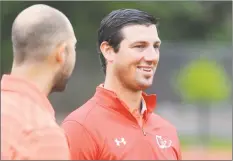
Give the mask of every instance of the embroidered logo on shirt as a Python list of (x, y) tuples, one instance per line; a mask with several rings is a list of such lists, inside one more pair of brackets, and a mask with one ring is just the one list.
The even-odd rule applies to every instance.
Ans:
[(172, 143), (172, 141), (171, 140), (167, 140), (166, 138), (166, 141), (163, 137), (162, 139), (162, 136), (156, 135), (156, 140), (159, 147), (159, 148), (164, 149), (171, 147)]
[(126, 145), (126, 142), (124, 138), (120, 138), (120, 140), (118, 140), (117, 138), (114, 140), (117, 146), (119, 146), (123, 144), (124, 145)]

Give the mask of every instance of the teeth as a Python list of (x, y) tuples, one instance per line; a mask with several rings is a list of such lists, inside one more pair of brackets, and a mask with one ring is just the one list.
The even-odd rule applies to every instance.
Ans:
[(149, 72), (153, 69), (147, 68), (140, 68), (140, 70), (148, 72)]
[(150, 69), (143, 69), (144, 71), (148, 71), (148, 72), (152, 70)]

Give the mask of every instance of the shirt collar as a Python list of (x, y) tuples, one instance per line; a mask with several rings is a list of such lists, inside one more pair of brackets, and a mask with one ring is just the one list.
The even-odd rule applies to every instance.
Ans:
[(10, 75), (6, 75), (6, 74), (2, 76), (1, 85), (1, 91), (11, 91), (26, 95), (36, 101), (43, 107), (53, 115), (53, 117), (55, 117), (55, 113), (53, 108), (51, 104), (45, 94), (44, 94), (31, 82), (22, 78), (20, 78), (16, 76)]
[(142, 108), (140, 112), (141, 116), (142, 115), (147, 111), (147, 106), (145, 101), (143, 97), (142, 98)]
[[(102, 84), (96, 88), (96, 92), (94, 96), (95, 101), (97, 101), (97, 103), (106, 108), (110, 108), (128, 117), (133, 119), (128, 108), (124, 102), (120, 100), (114, 92), (103, 88), (103, 86)], [(143, 101), (142, 104), (143, 106), (141, 111), (142, 113), (146, 113), (145, 116), (147, 117), (155, 110), (156, 104), (156, 95), (154, 94), (149, 95), (144, 92), (142, 94)]]

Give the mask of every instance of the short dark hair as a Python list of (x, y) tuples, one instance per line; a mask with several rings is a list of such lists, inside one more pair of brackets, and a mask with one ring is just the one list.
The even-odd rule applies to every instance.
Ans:
[(99, 53), (100, 61), (104, 72), (106, 75), (106, 61), (103, 55), (100, 51), (100, 46), (102, 42), (106, 41), (108, 42), (110, 46), (112, 46), (115, 52), (118, 52), (120, 45), (121, 42), (124, 38), (121, 32), (121, 29), (126, 26), (139, 24), (140, 25), (150, 25), (152, 24), (157, 25), (158, 20), (148, 13), (140, 10), (134, 9), (119, 9), (113, 11), (103, 18), (100, 24), (100, 26), (98, 30), (98, 36), (97, 49)]

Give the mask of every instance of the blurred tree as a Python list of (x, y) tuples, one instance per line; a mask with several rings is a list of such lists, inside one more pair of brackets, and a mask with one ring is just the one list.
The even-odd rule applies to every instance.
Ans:
[(206, 58), (202, 58), (193, 61), (181, 70), (177, 77), (177, 86), (176, 90), (177, 90), (184, 101), (190, 103), (194, 103), (199, 106), (198, 110), (199, 120), (198, 118), (199, 124), (199, 132), (201, 139), (201, 143), (206, 143), (208, 146), (209, 132), (209, 115), (210, 111), (209, 110), (210, 104), (215, 103), (226, 100), (230, 96), (231, 90), (231, 83), (226, 74), (223, 67), (219, 66), (217, 62), (212, 61)]
[(17, 14), (27, 7), (33, 4), (38, 4), (40, 3), (52, 6), (64, 12), (70, 20), (73, 26), (78, 39), (78, 49), (96, 49), (97, 31), (100, 21), (104, 16), (113, 10), (121, 8), (135, 8), (147, 11), (156, 17), (160, 18), (159, 32), (162, 41), (196, 41), (200, 40), (225, 41), (231, 41), (232, 29), (232, 10), (231, 12), (232, 2), (222, 1), (216, 2), (186, 1), (179, 1), (173, 2), (169, 1), (161, 2), (120, 2), (112, 1), (114, 2), (100, 1), (95, 2), (93, 1), (38, 1), (0, 1), (1, 5), (1, 25), (1, 37), (1, 41), (3, 48), (1, 48), (1, 53), (4, 69), (5, 71), (11, 66), (10, 60), (12, 60), (11, 38), (11, 26)]
[(182, 94), (183, 99), (188, 101), (191, 102), (199, 101), (204, 102), (202, 101), (215, 102), (222, 101), (227, 98), (229, 97), (231, 88), (229, 88), (230, 84), (230, 82), (227, 78), (227, 74), (225, 73), (223, 68), (217, 64), (217, 62), (210, 61), (210, 60), (201, 58), (201, 59), (193, 61), (184, 68), (183, 69), (178, 76), (178, 84)]

